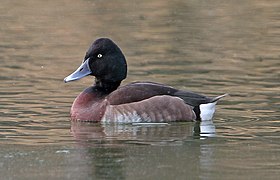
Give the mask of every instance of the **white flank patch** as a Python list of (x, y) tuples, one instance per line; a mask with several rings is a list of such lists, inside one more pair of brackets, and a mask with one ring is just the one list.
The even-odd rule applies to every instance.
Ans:
[(122, 113), (118, 113), (115, 117), (114, 122), (123, 123), (141, 122), (141, 116), (138, 115), (136, 111), (131, 111), (133, 112)]
[(209, 120), (211, 120), (213, 117), (215, 110), (215, 106), (217, 102), (216, 100), (216, 102), (204, 104), (199, 105), (200, 110), (201, 114), (200, 112), (200, 117), (202, 121)]
[(108, 113), (107, 110), (101, 121), (104, 123), (134, 123), (138, 123), (142, 121), (142, 117), (138, 115), (136, 111), (130, 112), (120, 113), (116, 113), (116, 112), (112, 114), (113, 113), (109, 111)]

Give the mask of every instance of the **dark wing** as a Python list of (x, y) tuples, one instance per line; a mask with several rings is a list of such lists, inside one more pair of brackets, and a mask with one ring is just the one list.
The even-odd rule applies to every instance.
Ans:
[(116, 90), (110, 94), (107, 98), (107, 99), (111, 105), (117, 105), (129, 103), (138, 102), (155, 96), (166, 95), (177, 97), (183, 99), (185, 103), (194, 107), (199, 105), (202, 104), (213, 102), (215, 101), (215, 98), (211, 98), (191, 92), (187, 91), (178, 90), (170, 86), (169, 86), (162, 84), (150, 82), (134, 82), (121, 87)]

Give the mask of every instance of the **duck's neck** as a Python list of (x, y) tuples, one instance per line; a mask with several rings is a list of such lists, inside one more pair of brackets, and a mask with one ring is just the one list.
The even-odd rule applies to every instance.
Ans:
[(107, 94), (111, 93), (112, 92), (118, 88), (120, 86), (121, 82), (122, 81), (113, 82), (115, 81), (109, 81), (103, 80), (96, 78), (95, 82), (95, 86), (98, 90), (103, 92)]

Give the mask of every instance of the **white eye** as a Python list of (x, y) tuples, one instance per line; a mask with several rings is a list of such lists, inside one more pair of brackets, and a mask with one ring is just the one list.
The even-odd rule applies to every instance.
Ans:
[(102, 54), (98, 54), (97, 57), (100, 58), (102, 57)]

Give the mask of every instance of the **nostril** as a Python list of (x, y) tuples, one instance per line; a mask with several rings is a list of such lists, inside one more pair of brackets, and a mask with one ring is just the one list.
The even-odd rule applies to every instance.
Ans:
[(79, 71), (81, 72), (83, 69), (82, 67)]

